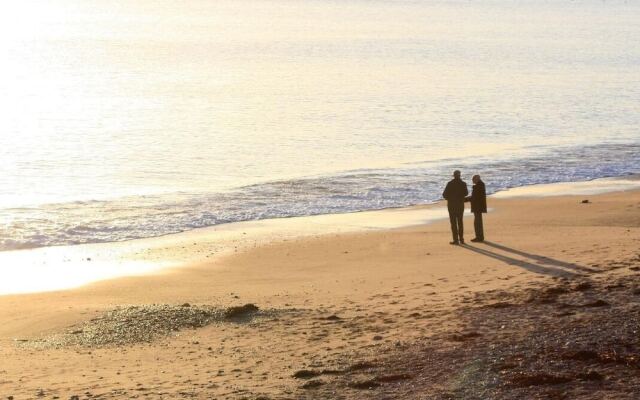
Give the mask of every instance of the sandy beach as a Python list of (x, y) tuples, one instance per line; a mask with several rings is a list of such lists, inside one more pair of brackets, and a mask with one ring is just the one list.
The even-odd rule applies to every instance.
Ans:
[[(4, 3), (1, 26), (0, 104), (0, 400), (52, 399), (405, 400), (640, 399), (640, 67), (640, 1), (369, 1), (265, 0), (135, 1), (27, 0)], [(473, 209), (484, 214), (484, 242), (475, 241)], [(466, 201), (464, 244), (450, 230), (462, 226), (461, 202)]]
[[(167, 237), (152, 251), (139, 250), (138, 258), (169, 256), (184, 263), (150, 274), (102, 281), (67, 290), (0, 296), (0, 392), (2, 398), (27, 399), (193, 398), (198, 399), (302, 399), (545, 398), (633, 399), (640, 393), (640, 323), (640, 190), (591, 195), (543, 197), (490, 198), (485, 227), (488, 242), (451, 247), (448, 220), (397, 228), (358, 229), (317, 233), (307, 226), (307, 234), (257, 234), (262, 229), (236, 231), (222, 244), (202, 236)], [(473, 238), (472, 215), (465, 215), (466, 239)], [(429, 213), (443, 205), (413, 207), (411, 213)], [(282, 232), (301, 231), (295, 219), (279, 222), (297, 227)], [(387, 218), (400, 210), (386, 210)], [(248, 304), (258, 307), (234, 308)]]

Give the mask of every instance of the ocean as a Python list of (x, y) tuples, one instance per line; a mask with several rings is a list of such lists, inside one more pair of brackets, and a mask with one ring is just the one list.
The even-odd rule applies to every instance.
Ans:
[(453, 169), (461, 169), (466, 181), (475, 173), (482, 175), (490, 192), (531, 184), (586, 180), (640, 173), (640, 2), (613, 1), (550, 1), (254, 0), (122, 1), (92, 0), (26, 0), (7, 6), (0, 18), (0, 169), (0, 250), (125, 240), (163, 235), (230, 222), (399, 207), (438, 201)]

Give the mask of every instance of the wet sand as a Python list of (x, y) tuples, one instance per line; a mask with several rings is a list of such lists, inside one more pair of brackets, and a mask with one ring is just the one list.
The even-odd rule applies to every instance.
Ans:
[[(489, 199), (490, 212), (485, 219), (487, 243), (451, 247), (448, 221), (406, 227), (327, 232), (307, 225), (273, 230), (253, 239), (251, 231), (236, 231), (223, 252), (219, 241), (164, 238), (164, 246), (138, 250), (140, 260), (170, 254), (176, 259), (188, 256), (186, 265), (143, 276), (113, 279), (68, 290), (0, 297), (0, 394), (16, 398), (227, 398), (231, 399), (489, 398), (634, 398), (640, 389), (638, 327), (640, 254), (640, 190), (605, 194), (539, 198)], [(237, 318), (224, 318), (229, 308), (249, 303), (258, 306)], [(94, 333), (127, 340), (66, 340)], [(472, 237), (472, 216), (466, 216), (467, 240)], [(158, 330), (156, 335), (131, 334)]]

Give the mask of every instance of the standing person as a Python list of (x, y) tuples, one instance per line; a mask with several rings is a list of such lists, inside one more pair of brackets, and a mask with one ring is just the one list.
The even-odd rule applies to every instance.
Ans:
[(450, 220), (453, 240), (450, 244), (455, 245), (464, 244), (464, 234), (463, 223), (464, 205), (465, 199), (468, 194), (467, 184), (460, 179), (460, 171), (456, 170), (453, 174), (454, 179), (448, 182), (443, 193), (443, 197), (447, 200), (447, 204)]
[(471, 211), (474, 215), (474, 220), (475, 238), (471, 239), (472, 242), (484, 242), (483, 221), (482, 214), (487, 212), (486, 199), (486, 191), (484, 182), (481, 179), (479, 175), (473, 175), (472, 180), (473, 184), (471, 196), (466, 198), (465, 201), (471, 201)]

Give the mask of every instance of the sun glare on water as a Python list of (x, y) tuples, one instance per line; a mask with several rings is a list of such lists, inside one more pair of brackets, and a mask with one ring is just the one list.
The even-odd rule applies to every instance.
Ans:
[[(77, 52), (76, 44), (79, 30), (75, 20), (73, 3), (58, 1), (24, 1), (3, 4), (0, 17), (0, 105), (4, 116), (0, 120), (0, 167), (7, 178), (12, 176), (16, 186), (14, 190), (4, 191), (0, 196), (0, 207), (40, 204), (65, 200), (60, 194), (72, 194), (66, 186), (65, 174), (72, 172), (62, 165), (67, 155), (59, 149), (81, 147), (80, 143), (69, 143), (70, 132), (83, 130), (81, 121), (100, 121), (96, 108), (88, 106), (90, 89), (82, 63), (72, 52)], [(50, 181), (52, 190), (29, 190), (29, 184), (23, 175), (47, 177), (43, 182)], [(57, 156), (63, 161), (57, 166), (47, 162)]]

